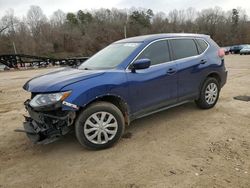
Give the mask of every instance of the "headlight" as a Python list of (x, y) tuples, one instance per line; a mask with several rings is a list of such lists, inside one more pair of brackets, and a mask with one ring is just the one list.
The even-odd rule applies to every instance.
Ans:
[(60, 101), (62, 101), (70, 95), (71, 91), (67, 91), (67, 92), (54, 93), (46, 94), (38, 94), (31, 100), (29, 104), (31, 105), (29, 106), (36, 107), (40, 107), (54, 104)]

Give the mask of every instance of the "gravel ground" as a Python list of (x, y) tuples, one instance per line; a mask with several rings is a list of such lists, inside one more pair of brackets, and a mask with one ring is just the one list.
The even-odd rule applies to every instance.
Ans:
[(66, 136), (57, 142), (47, 145), (33, 145), (24, 134), (12, 131), (21, 126), (24, 118), (21, 116), (25, 113), (23, 102), (31, 95), (22, 90), (22, 85), (30, 78), (51, 70), (46, 69), (8, 72), (0, 72), (0, 187), (37, 187), (41, 188), (52, 187), (127, 187), (131, 188), (146, 187), (233, 187), (250, 187), (250, 103), (232, 99), (239, 95), (250, 95), (250, 56), (230, 55), (226, 58), (226, 65), (229, 72), (228, 82), (222, 90), (218, 104), (212, 110), (200, 110), (192, 103), (187, 104), (144, 118), (135, 121), (126, 129), (127, 135), (115, 147), (101, 151), (90, 151), (81, 147), (76, 140), (73, 133)]

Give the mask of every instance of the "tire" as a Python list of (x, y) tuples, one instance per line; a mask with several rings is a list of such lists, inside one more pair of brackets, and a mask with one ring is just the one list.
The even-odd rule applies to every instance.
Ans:
[[(212, 77), (208, 77), (204, 82), (201, 89), (199, 99), (195, 101), (196, 104), (199, 108), (204, 109), (208, 109), (213, 108), (216, 104), (218, 100), (220, 91), (220, 88), (219, 83), (217, 79)], [(217, 95), (216, 93), (217, 90)], [(212, 89), (213, 88), (215, 89)]]
[(86, 109), (81, 112), (78, 117), (75, 124), (75, 131), (76, 137), (80, 144), (90, 149), (105, 149), (110, 147), (117, 143), (121, 137), (124, 131), (125, 125), (124, 118), (122, 112), (116, 106), (111, 103), (105, 102), (95, 102)]

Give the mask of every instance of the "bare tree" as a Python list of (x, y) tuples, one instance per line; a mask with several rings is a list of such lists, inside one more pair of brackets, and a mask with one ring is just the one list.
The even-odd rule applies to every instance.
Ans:
[(124, 38), (124, 30), (126, 25), (126, 33), (128, 37), (139, 35), (154, 33), (167, 33), (178, 32), (201, 33), (210, 35), (219, 45), (231, 45), (245, 43), (250, 43), (250, 23), (246, 13), (243, 9), (237, 8), (227, 12), (218, 7), (197, 11), (193, 8), (189, 8), (182, 10), (173, 10), (166, 14), (161, 12), (154, 14), (153, 11), (141, 8), (121, 9), (101, 9), (89, 11), (87, 10), (80, 10), (76, 12), (64, 14), (60, 9), (53, 13), (49, 21), (46, 17), (40, 7), (35, 6), (31, 6), (25, 19), (18, 20), (14, 15), (14, 11), (8, 11), (0, 20), (0, 53), (13, 53), (13, 48), (12, 44), (14, 41), (19, 53), (29, 53), (39, 55), (45, 55), (57, 57), (65, 57), (70, 55), (77, 56), (77, 55), (90, 56), (107, 45), (117, 40)]
[(39, 33), (41, 29), (41, 25), (45, 23), (46, 23), (47, 19), (42, 10), (39, 6), (31, 6), (29, 10), (28, 9), (27, 18), (27, 24), (28, 24), (31, 31), (33, 35), (33, 36), (37, 36)]
[(194, 20), (195, 20), (197, 16), (197, 12), (194, 8), (190, 7), (188, 9), (187, 8), (185, 12), (186, 16), (186, 21), (189, 22), (194, 22)]
[(8, 9), (10, 10), (6, 11), (6, 14), (1, 18), (0, 23), (0, 34), (4, 32), (13, 32), (11, 33), (15, 32), (15, 27), (16, 27), (18, 23), (18, 19), (14, 16), (14, 10), (12, 9)]
[(51, 17), (50, 20), (52, 25), (56, 27), (60, 27), (61, 26), (65, 23), (66, 19), (66, 15), (63, 11), (59, 9), (60, 10), (55, 11)]

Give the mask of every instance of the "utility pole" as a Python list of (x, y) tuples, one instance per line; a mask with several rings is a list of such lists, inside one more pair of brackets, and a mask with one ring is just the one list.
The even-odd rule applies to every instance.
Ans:
[(127, 28), (125, 23), (124, 28), (124, 38), (127, 38)]
[(17, 53), (15, 43), (13, 40), (12, 45), (13, 43), (13, 48), (16, 55)]
[(128, 21), (129, 17), (128, 19), (128, 13), (126, 9), (126, 21), (124, 27), (124, 38), (127, 38), (127, 27)]

